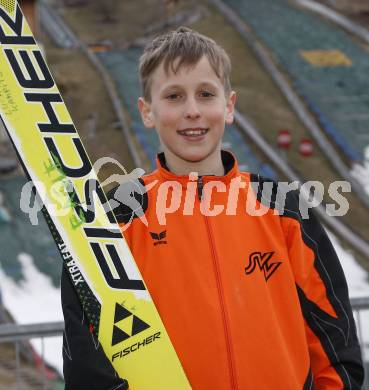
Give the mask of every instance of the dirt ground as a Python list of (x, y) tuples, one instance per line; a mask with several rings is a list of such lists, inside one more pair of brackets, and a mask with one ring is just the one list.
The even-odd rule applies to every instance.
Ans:
[(335, 8), (338, 12), (355, 15), (365, 15), (369, 16), (369, 2), (365, 0), (319, 0), (317, 1), (331, 7)]
[(48, 39), (44, 40), (47, 60), (61, 93), (86, 149), (93, 163), (99, 158), (107, 156), (113, 157), (123, 164), (123, 166), (130, 170), (133, 168), (130, 154), (121, 129), (116, 126), (118, 120), (112, 106), (110, 98), (97, 72), (86, 57), (82, 53), (78, 51), (55, 48)]

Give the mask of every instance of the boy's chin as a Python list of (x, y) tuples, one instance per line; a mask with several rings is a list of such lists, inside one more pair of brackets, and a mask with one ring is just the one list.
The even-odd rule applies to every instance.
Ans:
[(205, 160), (208, 156), (208, 154), (206, 153), (197, 152), (195, 153), (181, 153), (179, 156), (182, 160), (187, 162), (190, 163), (199, 163)]
[[(215, 148), (207, 147), (203, 147), (199, 148), (192, 148), (172, 149), (166, 148), (168, 149), (163, 151), (168, 153), (168, 157), (169, 159), (173, 158), (179, 162), (181, 161), (186, 164), (200, 164), (206, 161), (210, 158), (212, 160), (217, 160), (216, 155), (218, 151), (216, 147)], [(220, 157), (220, 149), (219, 151), (219, 159)]]

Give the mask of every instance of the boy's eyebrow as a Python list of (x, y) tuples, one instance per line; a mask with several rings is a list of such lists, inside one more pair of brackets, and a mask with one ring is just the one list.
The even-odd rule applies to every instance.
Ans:
[[(199, 87), (207, 87), (218, 88), (218, 85), (213, 82), (209, 81), (204, 81), (198, 84)], [(169, 84), (165, 86), (164, 85), (163, 91), (169, 89), (181, 88), (184, 86), (180, 84)]]
[(200, 86), (204, 86), (209, 87), (207, 86), (214, 87), (218, 87), (218, 85), (213, 82), (209, 82), (211, 81), (207, 82), (204, 82), (200, 83)]

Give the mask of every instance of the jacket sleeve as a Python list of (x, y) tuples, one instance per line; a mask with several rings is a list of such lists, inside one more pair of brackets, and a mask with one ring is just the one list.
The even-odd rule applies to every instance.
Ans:
[[(65, 390), (123, 390), (128, 389), (128, 381), (119, 378), (95, 336), (90, 332), (88, 323), (77, 295), (64, 264), (63, 268), (61, 284), (61, 295), (65, 326), (65, 330), (63, 340), (63, 368), (65, 380)], [(129, 184), (119, 186), (111, 190), (107, 195), (111, 207), (117, 219), (118, 223), (126, 223), (130, 221), (132, 217), (132, 207), (136, 206), (130, 195), (133, 191), (132, 187), (136, 188), (140, 184), (136, 183), (127, 183)], [(142, 198), (134, 199), (145, 205), (146, 198), (143, 195)]]
[(285, 214), (290, 223), (287, 240), (289, 255), (295, 277), (297, 289), (302, 311), (305, 320), (306, 334), (309, 350), (315, 390), (360, 389), (363, 382), (364, 373), (355, 324), (349, 299), (347, 285), (343, 271), (336, 253), (326, 233), (313, 212), (309, 211), (309, 218), (303, 219), (299, 210), (298, 195), (295, 191), (287, 200)]
[(65, 331), (63, 337), (63, 368), (65, 383), (65, 390), (124, 390), (128, 389), (128, 382), (118, 377), (113, 367), (103, 351), (101, 346), (95, 336), (91, 333), (79, 300), (69, 276), (65, 264), (63, 267), (61, 283), (61, 293), (62, 303), (65, 325)]

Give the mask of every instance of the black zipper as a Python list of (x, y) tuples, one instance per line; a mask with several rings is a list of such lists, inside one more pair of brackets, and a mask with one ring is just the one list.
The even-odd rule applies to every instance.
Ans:
[(197, 180), (198, 197), (201, 202), (203, 190), (203, 180), (202, 176), (199, 176)]

